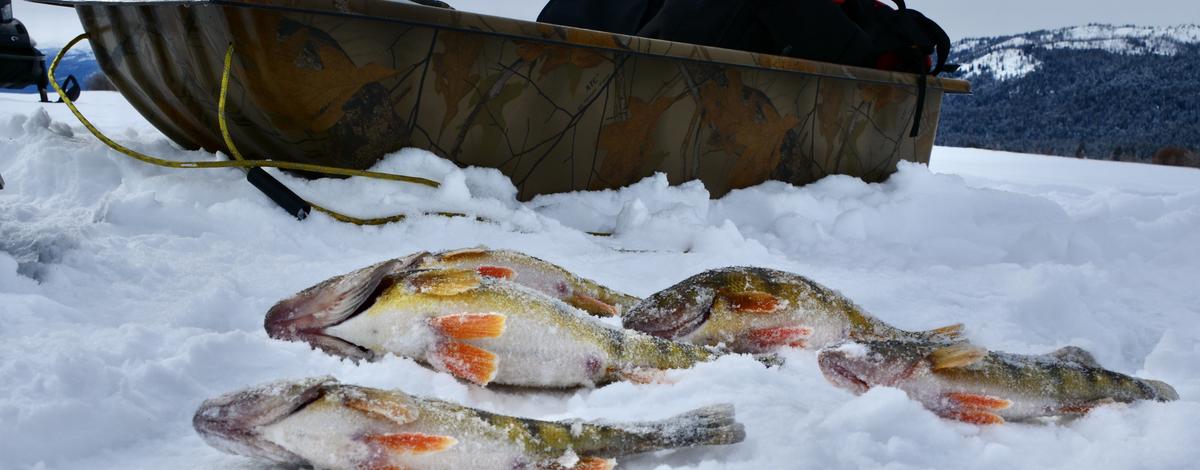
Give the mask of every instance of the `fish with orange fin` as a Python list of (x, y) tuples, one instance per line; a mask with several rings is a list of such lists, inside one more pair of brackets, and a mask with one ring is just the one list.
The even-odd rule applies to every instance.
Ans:
[(939, 416), (976, 424), (997, 424), (1040, 417), (1081, 415), (1098, 406), (1117, 402), (1126, 403), (1141, 400), (1171, 401), (1180, 398), (1171, 386), (1161, 381), (1136, 378), (1102, 368), (1088, 352), (1076, 347), (1066, 347), (1045, 355), (1020, 355), (989, 351), (966, 343), (950, 344), (917, 341), (891, 340), (843, 344), (825, 349), (818, 354), (818, 363), (826, 378), (836, 385), (861, 394), (876, 386), (886, 386), (899, 388)]
[(481, 274), (478, 270), (450, 269), (403, 269), (403, 262), (386, 262), (327, 281), (276, 304), (268, 313), (264, 324), (271, 338), (304, 341), (327, 352), (356, 360), (377, 358), (389, 353), (409, 358), (478, 385), (498, 384), (531, 387), (562, 388), (599, 385), (620, 380), (653, 381), (661, 370), (687, 368), (722, 354), (714, 348), (674, 342), (613, 326), (555, 299), (505, 279)]
[(221, 451), (288, 465), (308, 465), (317, 468), (356, 470), (439, 470), (471, 469), (608, 470), (616, 466), (615, 458), (638, 453), (697, 446), (734, 444), (745, 439), (744, 428), (735, 421), (732, 405), (719, 405), (703, 408), (662, 421), (622, 424), (573, 421), (541, 421), (494, 414), (443, 401), (416, 397), (401, 392), (341, 384), (331, 377), (265, 384), (205, 401), (193, 417), (193, 427), (206, 442)]
[(561, 300), (592, 315), (604, 317), (619, 316), (638, 302), (639, 298), (610, 289), (590, 280), (579, 277), (559, 266), (517, 251), (505, 250), (491, 250), (484, 248), (470, 248), (442, 252), (423, 257), (417, 267), (429, 269), (471, 269), (487, 276), (504, 278)]
[(874, 317), (837, 292), (797, 274), (757, 267), (731, 267), (703, 272), (646, 298), (623, 316), (625, 327), (663, 338), (702, 345), (723, 345), (733, 352), (761, 353), (784, 347), (816, 349), (848, 340), (896, 339), (900, 338), (956, 341), (961, 334), (962, 325), (953, 325), (925, 332), (910, 332), (893, 327)]

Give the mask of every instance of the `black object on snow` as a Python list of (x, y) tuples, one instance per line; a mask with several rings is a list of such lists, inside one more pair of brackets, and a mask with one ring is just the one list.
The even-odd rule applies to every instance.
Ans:
[(313, 208), (310, 204), (260, 167), (250, 168), (247, 174), (247, 180), (267, 196), (280, 207), (299, 220), (305, 220)]
[(42, 102), (48, 102), (46, 88), (48, 84), (46, 73), (44, 54), (36, 48), (25, 26), (18, 20), (13, 17), (11, 0), (0, 0), (0, 88), (22, 88), (32, 85), (37, 85)]

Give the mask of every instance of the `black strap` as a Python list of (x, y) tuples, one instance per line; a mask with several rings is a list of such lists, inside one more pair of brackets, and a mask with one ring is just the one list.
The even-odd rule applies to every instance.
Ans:
[(930, 74), (935, 76), (943, 72), (947, 72), (958, 69), (952, 64), (947, 64), (951, 45), (949, 37), (942, 27), (932, 20), (925, 16), (917, 13), (920, 24), (933, 38), (936, 46), (937, 60), (935, 67)]
[(924, 110), (927, 92), (927, 85), (928, 75), (924, 74), (920, 74), (918, 77), (918, 95), (913, 126), (909, 137), (916, 138), (920, 133), (920, 127)]

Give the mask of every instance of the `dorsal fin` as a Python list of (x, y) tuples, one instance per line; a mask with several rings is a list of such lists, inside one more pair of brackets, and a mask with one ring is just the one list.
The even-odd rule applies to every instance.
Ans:
[(443, 252), (438, 254), (437, 257), (442, 262), (449, 262), (460, 261), (482, 257), (487, 254), (488, 251), (486, 247), (481, 246), (479, 247), (467, 248)]
[(419, 292), (439, 296), (452, 296), (475, 289), (481, 285), (480, 275), (475, 270), (446, 269), (418, 272), (410, 278), (411, 285)]
[(1062, 361), (1076, 363), (1087, 367), (1102, 368), (1091, 353), (1077, 346), (1065, 346), (1046, 355)]
[(734, 312), (739, 313), (758, 314), (775, 312), (779, 307), (781, 303), (780, 299), (770, 293), (759, 291), (744, 291), (740, 292), (723, 292), (720, 294)]
[(933, 351), (929, 356), (931, 363), (931, 369), (936, 370), (949, 369), (969, 366), (982, 360), (988, 354), (985, 349), (966, 343), (961, 343), (943, 347)]

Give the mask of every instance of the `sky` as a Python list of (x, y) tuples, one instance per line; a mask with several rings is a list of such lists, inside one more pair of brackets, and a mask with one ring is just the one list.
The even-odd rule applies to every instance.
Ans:
[[(1200, 23), (1200, 7), (1195, 0), (1002, 0), (908, 0), (909, 6), (936, 20), (955, 39), (972, 37), (1001, 35), (1092, 23), (1131, 24), (1146, 26)], [(14, 15), (28, 26), (35, 39), (45, 46), (61, 45), (81, 31), (77, 18), (70, 9), (29, 3), (23, 0), (14, 0)], [(446, 0), (457, 9), (534, 20), (546, 0)]]

